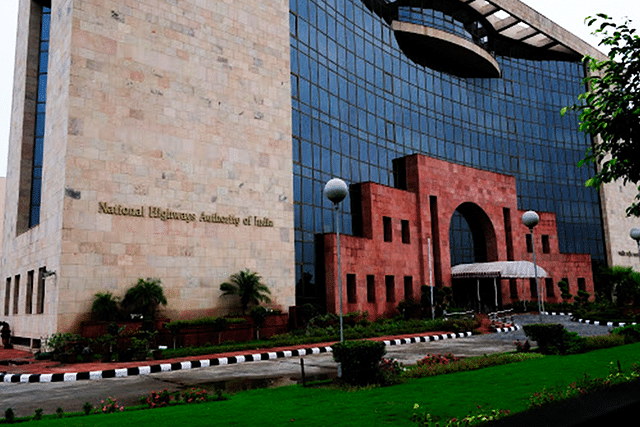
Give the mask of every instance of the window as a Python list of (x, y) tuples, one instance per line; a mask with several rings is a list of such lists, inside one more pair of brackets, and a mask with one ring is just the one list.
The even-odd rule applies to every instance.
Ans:
[(526, 244), (527, 252), (532, 254), (533, 250), (532, 238), (530, 234), (526, 234)]
[(383, 217), (383, 223), (384, 241), (387, 242), (391, 242), (392, 240), (392, 225), (391, 218), (389, 217)]
[(393, 275), (387, 275), (385, 277), (386, 297), (386, 301), (389, 302), (395, 302), (395, 279)]
[(46, 267), (42, 267), (39, 269), (38, 280), (37, 294), (36, 309), (36, 314), (40, 314), (44, 313), (44, 307), (45, 301), (44, 303), (45, 287), (45, 277)]
[(547, 235), (542, 235), (542, 249), (543, 253), (550, 253), (550, 247), (549, 236)]
[(515, 279), (509, 279), (510, 298), (513, 299), (518, 299), (518, 293), (517, 284), (517, 280)]
[(412, 276), (405, 276), (404, 279), (404, 297), (405, 301), (412, 299), (413, 299), (413, 283)]
[(410, 244), (410, 234), (409, 221), (407, 220), (401, 220), (402, 236), (402, 243), (405, 244)]
[(5, 292), (4, 310), (4, 314), (5, 316), (9, 316), (10, 306), (11, 284), (11, 279), (10, 277), (6, 279)]
[(531, 299), (536, 300), (538, 299), (537, 286), (536, 280), (533, 278), (531, 278), (530, 281), (530, 289)]
[(14, 315), (18, 314), (18, 305), (20, 289), (20, 275), (16, 275), (14, 279), (14, 288), (13, 313)]
[(350, 303), (356, 303), (357, 301), (356, 284), (356, 275), (354, 274), (347, 274), (347, 302)]
[(578, 290), (585, 291), (586, 291), (586, 282), (585, 278), (578, 278), (577, 281), (578, 286)]
[(545, 278), (545, 282), (546, 294), (547, 297), (554, 297), (555, 295), (554, 285), (553, 278)]
[(27, 73), (23, 119), (23, 127), (19, 192), (17, 232), (21, 233), (39, 224), (40, 218), (43, 158), (45, 129), (46, 96), (49, 56), (49, 33), (51, 12), (50, 7), (50, 2), (43, 0), (31, 2), (30, 19), (30, 29), (28, 42)]
[(27, 284), (25, 298), (25, 314), (32, 314), (32, 301), (33, 295), (34, 275), (34, 271), (32, 270), (28, 272), (27, 280)]
[(375, 279), (375, 275), (367, 275), (367, 302), (372, 303), (374, 303), (376, 300)]

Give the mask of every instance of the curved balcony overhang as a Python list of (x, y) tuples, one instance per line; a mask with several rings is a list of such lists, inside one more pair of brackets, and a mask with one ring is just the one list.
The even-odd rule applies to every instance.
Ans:
[(501, 71), (498, 63), (489, 53), (479, 46), (468, 40), (445, 31), (416, 24), (393, 20), (391, 25), (400, 48), (412, 61), (435, 70), (445, 72), (459, 77), (472, 78), (495, 78), (500, 77)]

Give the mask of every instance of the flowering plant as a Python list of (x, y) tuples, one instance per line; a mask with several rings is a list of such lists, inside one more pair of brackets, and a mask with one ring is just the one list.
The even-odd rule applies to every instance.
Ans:
[(171, 400), (171, 394), (166, 388), (160, 392), (152, 391), (149, 397), (145, 397), (141, 398), (141, 403), (148, 405), (150, 409), (167, 406)]
[(189, 403), (198, 403), (207, 401), (208, 396), (206, 389), (192, 388), (182, 392), (182, 398), (184, 402)]
[(382, 384), (389, 385), (398, 382), (398, 377), (405, 369), (398, 361), (392, 358), (385, 358), (383, 357), (379, 363), (381, 379)]
[(523, 343), (521, 343), (519, 339), (515, 341), (514, 344), (516, 347), (517, 352), (528, 352), (531, 350), (531, 346), (528, 340), (527, 340)]
[(470, 414), (460, 419), (456, 418), (452, 418), (441, 423), (435, 421), (431, 414), (424, 412), (421, 413), (417, 412), (420, 408), (419, 404), (415, 403), (413, 409), (412, 420), (418, 425), (426, 427), (437, 427), (435, 426), (450, 427), (475, 426), (500, 419), (510, 414), (510, 410), (496, 410), (482, 411), (482, 407), (478, 404), (477, 408), (477, 413), (474, 415)]
[(417, 366), (425, 366), (446, 365), (460, 360), (460, 358), (455, 356), (451, 353), (443, 355), (439, 353), (437, 354), (429, 354), (417, 361)]
[(108, 397), (105, 402), (103, 399), (100, 403), (102, 408), (102, 412), (105, 413), (113, 413), (117, 411), (124, 411), (124, 407), (123, 406), (118, 404), (118, 402), (116, 398)]

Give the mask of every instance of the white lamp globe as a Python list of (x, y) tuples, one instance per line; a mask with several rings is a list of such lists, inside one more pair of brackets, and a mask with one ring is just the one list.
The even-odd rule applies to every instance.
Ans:
[(348, 193), (348, 188), (346, 183), (342, 180), (338, 178), (333, 178), (326, 183), (324, 190), (325, 197), (331, 201), (332, 203), (337, 204), (344, 200)]
[(536, 226), (539, 222), (539, 215), (534, 211), (528, 211), (523, 214), (522, 219), (523, 224), (527, 227), (531, 229)]

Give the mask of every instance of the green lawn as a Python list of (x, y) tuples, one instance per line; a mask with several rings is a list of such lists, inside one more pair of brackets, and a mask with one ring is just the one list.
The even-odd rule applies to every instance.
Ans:
[(632, 362), (640, 363), (640, 343), (595, 351), (584, 354), (568, 356), (553, 356), (479, 370), (419, 379), (395, 386), (351, 391), (293, 386), (249, 391), (236, 394), (228, 401), (104, 415), (84, 416), (59, 420), (42, 420), (37, 425), (46, 426), (110, 426), (115, 424), (120, 427), (169, 426), (187, 423), (191, 426), (281, 426), (285, 424), (303, 424), (307, 426), (350, 426), (354, 425), (381, 426), (412, 426), (410, 419), (414, 402), (438, 418), (461, 417), (476, 409), (477, 405), (516, 412), (526, 410), (528, 395), (545, 387), (568, 384), (586, 373), (592, 377), (603, 377), (609, 372), (609, 362), (619, 360), (623, 368), (629, 368)]

